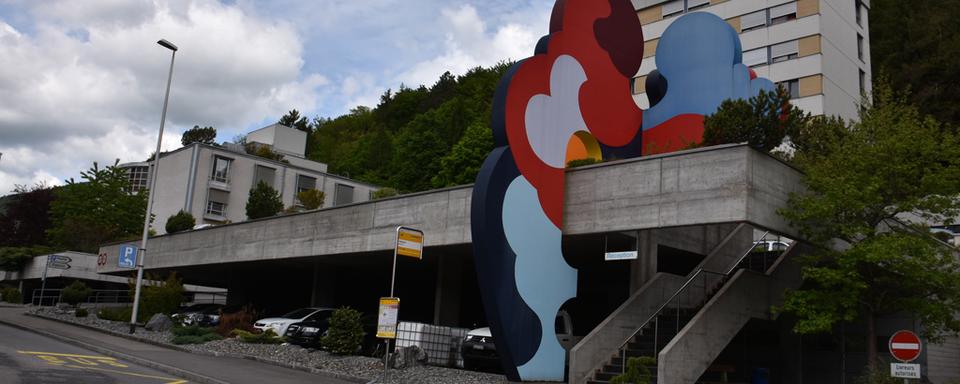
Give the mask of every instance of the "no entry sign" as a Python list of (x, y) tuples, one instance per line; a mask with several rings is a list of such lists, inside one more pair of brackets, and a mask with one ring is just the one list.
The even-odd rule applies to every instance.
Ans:
[(889, 349), (892, 356), (898, 360), (906, 363), (915, 360), (921, 354), (921, 341), (917, 335), (910, 331), (904, 330), (899, 330), (889, 339)]

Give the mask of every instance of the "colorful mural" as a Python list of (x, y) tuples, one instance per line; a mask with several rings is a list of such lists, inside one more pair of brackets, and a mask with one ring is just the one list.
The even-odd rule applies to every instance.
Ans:
[(642, 27), (629, 0), (557, 0), (551, 17), (550, 34), (541, 39), (533, 56), (515, 64), (502, 79), (495, 94), (492, 124), (496, 147), (487, 157), (476, 180), (472, 201), (472, 236), (479, 283), (487, 316), (506, 374), (512, 380), (563, 380), (566, 353), (554, 335), (554, 319), (562, 304), (576, 295), (577, 271), (565, 263), (561, 248), (561, 230), (563, 222), (564, 170), (567, 161), (584, 158), (628, 158), (645, 154), (678, 150), (702, 139), (703, 115), (713, 112), (723, 99), (750, 97), (762, 89), (774, 89), (770, 80), (758, 79), (741, 61), (741, 46), (736, 32), (725, 21), (708, 13), (690, 13), (679, 18), (662, 35), (656, 55), (657, 70), (646, 79), (652, 106), (646, 111), (639, 109), (630, 91), (643, 57)]

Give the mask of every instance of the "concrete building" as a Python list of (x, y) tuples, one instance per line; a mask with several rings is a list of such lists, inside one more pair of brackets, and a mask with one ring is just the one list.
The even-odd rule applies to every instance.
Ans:
[[(303, 190), (318, 189), (325, 193), (324, 206), (338, 206), (369, 200), (372, 192), (380, 188), (373, 185), (328, 173), (326, 164), (304, 159), (306, 133), (279, 124), (275, 124), (247, 134), (248, 145), (265, 147), (284, 156), (279, 161), (247, 153), (243, 145), (228, 143), (221, 145), (192, 144), (161, 155), (157, 188), (154, 194), (154, 213), (156, 217), (153, 227), (159, 234), (165, 233), (166, 220), (181, 210), (191, 213), (197, 220), (197, 224), (222, 224), (247, 220), (245, 208), (249, 191), (261, 181), (277, 190), (285, 207), (299, 207), (296, 195)], [(127, 163), (120, 166), (127, 169), (133, 192), (149, 188), (149, 163)]]
[(742, 62), (762, 77), (784, 86), (791, 94), (791, 103), (814, 115), (836, 115), (848, 119), (856, 119), (862, 92), (871, 92), (871, 71), (868, 11), (871, 3), (867, 0), (631, 0), (643, 25), (645, 58), (634, 82), (635, 101), (645, 109), (650, 106), (645, 87), (646, 75), (657, 68), (655, 53), (659, 38), (671, 23), (687, 12), (710, 12), (726, 20), (739, 34), (743, 50)]

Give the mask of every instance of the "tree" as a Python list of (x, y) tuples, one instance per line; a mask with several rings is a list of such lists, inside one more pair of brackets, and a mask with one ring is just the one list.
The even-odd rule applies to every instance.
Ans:
[(286, 115), (282, 116), (278, 122), (279, 124), (287, 126), (307, 133), (312, 133), (313, 129), (306, 117), (301, 116), (298, 110), (292, 108)]
[(278, 192), (261, 180), (254, 188), (250, 190), (248, 200), (246, 206), (246, 214), (249, 219), (255, 219), (273, 216), (280, 212), (284, 208)]
[(85, 301), (91, 295), (93, 290), (80, 280), (75, 280), (72, 284), (64, 288), (61, 293), (62, 299), (66, 303), (76, 307), (79, 304)]
[(216, 129), (210, 126), (202, 127), (195, 125), (194, 127), (186, 131), (182, 134), (181, 141), (182, 145), (185, 146), (195, 143), (210, 144), (214, 144), (217, 134)]
[(805, 172), (804, 181), (808, 192), (791, 196), (787, 207), (780, 212), (808, 239), (821, 249), (804, 260), (802, 288), (787, 292), (782, 310), (798, 317), (794, 330), (800, 333), (829, 332), (838, 323), (863, 319), (866, 323), (868, 362), (873, 369), (877, 361), (876, 318), (903, 311), (914, 316), (922, 323), (922, 334), (934, 343), (946, 335), (960, 333), (960, 322), (954, 316), (960, 312), (960, 265), (953, 254), (956, 250), (936, 241), (921, 227), (899, 222), (897, 218), (909, 213), (934, 222), (949, 223), (960, 211), (960, 139), (932, 118), (921, 114), (882, 79), (875, 85), (872, 103), (861, 110), (859, 122), (843, 127), (837, 120), (818, 119), (798, 136), (799, 147), (793, 160)]
[(318, 189), (310, 189), (302, 191), (297, 194), (297, 200), (303, 205), (305, 209), (310, 210), (321, 208), (323, 206), (325, 197), (325, 193)]
[(29, 189), (25, 186), (16, 186), (14, 194), (10, 197), (4, 213), (0, 214), (0, 246), (30, 246), (46, 244), (46, 232), (51, 226), (49, 215), (50, 205), (54, 198), (54, 189), (43, 184), (38, 184)]
[(481, 121), (476, 121), (467, 127), (466, 131), (459, 141), (446, 156), (441, 159), (439, 173), (432, 180), (433, 187), (439, 188), (473, 183), (483, 162), (494, 146), (492, 130)]
[(188, 212), (182, 210), (175, 214), (170, 216), (166, 222), (165, 229), (167, 233), (173, 233), (180, 232), (192, 229), (196, 224), (195, 218)]
[(129, 181), (125, 170), (117, 167), (118, 160), (113, 165), (101, 169), (95, 161), (93, 167), (81, 173), (82, 182), (77, 182), (70, 178), (65, 185), (55, 190), (55, 198), (51, 204), (50, 215), (52, 226), (47, 233), (49, 241), (60, 248), (95, 253), (103, 243), (134, 237), (141, 233), (146, 209), (146, 195), (142, 193), (133, 194), (129, 193)]
[(704, 117), (704, 126), (703, 145), (707, 146), (731, 143), (747, 142), (752, 147), (768, 152), (780, 145), (787, 134), (796, 130), (809, 119), (808, 115), (789, 103), (789, 94), (780, 86), (776, 91), (765, 91), (761, 90), (759, 94), (747, 100), (740, 99), (723, 101), (716, 112)]
[(365, 334), (361, 320), (362, 314), (357, 310), (347, 307), (342, 307), (334, 311), (329, 320), (329, 326), (326, 335), (322, 337), (321, 343), (326, 349), (335, 354), (344, 355), (354, 354), (359, 350)]

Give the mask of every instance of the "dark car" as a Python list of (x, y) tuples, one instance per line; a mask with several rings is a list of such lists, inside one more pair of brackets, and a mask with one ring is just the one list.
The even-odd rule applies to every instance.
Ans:
[(180, 324), (189, 326), (194, 325), (206, 327), (215, 326), (219, 324), (221, 310), (223, 309), (224, 305), (207, 303), (208, 304), (195, 304), (187, 307), (172, 315), (171, 319), (175, 322)]
[(325, 335), (329, 325), (329, 319), (333, 312), (331, 308), (330, 310), (321, 310), (309, 316), (303, 320), (292, 324), (288, 326), (284, 335), (288, 342), (305, 347), (316, 348), (321, 348), (321, 338)]
[(469, 331), (461, 346), (461, 352), (464, 368), (470, 370), (500, 370), (500, 362), (489, 326)]

